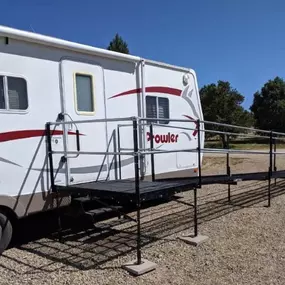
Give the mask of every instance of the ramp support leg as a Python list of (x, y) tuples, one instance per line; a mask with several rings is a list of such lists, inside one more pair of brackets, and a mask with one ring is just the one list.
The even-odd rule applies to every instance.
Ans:
[(271, 130), (270, 137), (270, 147), (269, 160), (269, 164), (268, 181), (268, 205), (266, 206), (270, 207), (271, 205), (271, 181), (273, 166), (273, 133)]
[(63, 241), (62, 240), (62, 225), (61, 221), (60, 204), (59, 200), (60, 202), (59, 192), (55, 184), (54, 175), (53, 159), (52, 146), (52, 140), (51, 125), (50, 123), (46, 123), (46, 129), (47, 145), (49, 164), (50, 177), (51, 189), (53, 194), (56, 194), (56, 205), (58, 217), (57, 216), (58, 226), (58, 234), (59, 242)]
[(201, 135), (200, 124), (200, 120), (197, 120), (198, 141), (197, 153), (198, 157), (198, 166), (199, 176), (198, 183), (194, 189), (193, 188), (194, 196), (194, 233), (184, 236), (178, 238), (180, 239), (188, 244), (196, 246), (208, 239), (208, 237), (207, 236), (199, 235), (198, 232), (198, 217), (197, 192), (197, 188), (201, 189), (202, 185), (202, 176), (201, 171), (202, 167), (201, 158)]
[[(228, 177), (230, 178), (231, 174), (230, 161), (230, 156), (229, 152), (227, 152), (226, 161), (227, 165), (227, 169), (226, 169)], [(231, 186), (229, 182), (228, 187), (228, 202), (230, 205), (231, 201)], [(229, 151), (230, 147), (230, 140), (229, 135), (226, 135), (226, 140), (225, 140), (227, 145), (228, 146), (226, 146)]]
[(197, 237), (198, 235), (198, 222), (197, 207), (197, 188), (194, 188), (194, 237)]
[(137, 219), (137, 245), (136, 250), (137, 256), (136, 260), (134, 260), (123, 265), (122, 267), (128, 271), (132, 274), (136, 275), (136, 276), (144, 274), (155, 269), (156, 264), (141, 257), (141, 218), (140, 214), (141, 206), (140, 185), (139, 168), (139, 163), (138, 140), (138, 123), (136, 117), (133, 121), (133, 129), (134, 151), (134, 160), (135, 182), (136, 197)]
[(269, 176), (268, 183), (268, 205), (266, 206), (270, 207), (271, 205), (271, 179)]
[(133, 133), (134, 139), (134, 149), (135, 155), (134, 159), (135, 175), (135, 183), (136, 197), (137, 217), (137, 264), (140, 265), (141, 263), (141, 229), (140, 210), (141, 206), (140, 191), (139, 172), (139, 166), (138, 147), (138, 137), (137, 130), (138, 132), (137, 125), (137, 121), (133, 121), (133, 129), (134, 135)]
[(201, 235), (198, 234), (198, 212), (197, 193), (197, 187), (196, 187), (192, 190), (194, 190), (194, 206), (193, 204), (194, 212), (194, 232), (190, 234), (179, 237), (179, 239), (190, 245), (197, 246), (201, 243), (207, 240), (208, 238), (207, 236)]
[[(274, 172), (278, 171), (277, 170), (276, 161), (276, 152), (277, 150), (276, 139), (274, 139), (274, 157), (273, 155), (274, 159)], [(275, 177), (274, 182), (275, 187), (277, 183), (277, 179)]]
[(228, 184), (228, 202), (230, 205), (231, 201), (231, 186), (232, 185)]

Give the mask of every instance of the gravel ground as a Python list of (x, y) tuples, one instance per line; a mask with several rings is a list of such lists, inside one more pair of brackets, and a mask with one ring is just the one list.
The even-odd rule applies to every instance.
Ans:
[[(265, 207), (266, 201), (267, 182), (242, 182), (237, 186), (232, 186), (232, 205), (227, 204), (227, 185), (216, 185), (206, 186), (199, 190), (199, 232), (210, 237), (207, 241), (197, 247), (192, 247), (177, 239), (177, 237), (189, 232), (193, 224), (193, 214), (189, 203), (193, 203), (193, 195), (191, 191), (181, 194), (172, 201), (151, 206), (142, 210), (143, 257), (159, 264), (156, 270), (140, 277), (133, 277), (121, 269), (121, 265), (135, 257), (136, 224), (132, 222), (123, 222), (100, 232), (95, 229), (72, 231), (66, 231), (64, 245), (58, 242), (48, 234), (56, 224), (52, 217), (34, 217), (23, 222), (20, 240), (15, 242), (16, 246), (6, 251), (0, 259), (0, 284), (113, 284), (211, 284), (285, 284), (285, 213), (284, 209), (285, 199), (285, 182), (278, 181), (272, 190), (272, 208)], [(254, 159), (248, 155), (246, 158), (235, 157), (231, 160), (232, 172), (268, 170), (268, 158), (264, 156)], [(209, 173), (215, 170), (217, 174), (224, 172), (223, 157), (206, 157), (203, 172)], [(116, 223), (118, 219), (112, 219), (100, 223), (101, 226)], [(283, 165), (281, 160), (276, 162), (279, 168)], [(32, 234), (27, 235), (29, 227), (33, 229)]]

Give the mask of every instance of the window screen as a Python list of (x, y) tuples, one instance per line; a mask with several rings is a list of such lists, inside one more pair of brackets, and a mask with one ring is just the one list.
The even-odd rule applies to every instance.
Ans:
[(94, 105), (93, 90), (92, 77), (87, 75), (76, 74), (76, 86), (77, 106), (77, 110), (81, 112), (94, 112)]
[[(169, 119), (169, 100), (166, 98), (158, 98), (158, 117), (159, 119), (163, 119), (164, 118)], [(159, 121), (160, 124), (168, 124), (168, 121)]]
[[(169, 119), (169, 100), (166, 98), (157, 97), (153, 96), (146, 96), (146, 116), (147, 118), (164, 119)], [(168, 124), (168, 121), (159, 120), (154, 120), (150, 122), (157, 122), (161, 124)]]
[(5, 109), (5, 103), (4, 88), (4, 77), (2, 76), (0, 76), (0, 109)]
[(11, 77), (7, 77), (8, 89), (9, 109), (16, 110), (25, 110), (28, 108), (27, 89), (26, 82), (24, 79), (20, 78)]
[(20, 110), (18, 111), (26, 110), (28, 107), (28, 103), (27, 84), (25, 79), (16, 77), (6, 76), (0, 76), (0, 109), (5, 110)]
[[(157, 102), (156, 97), (148, 96), (146, 98), (146, 117), (149, 118), (157, 118)], [(156, 120), (153, 121), (156, 122)]]

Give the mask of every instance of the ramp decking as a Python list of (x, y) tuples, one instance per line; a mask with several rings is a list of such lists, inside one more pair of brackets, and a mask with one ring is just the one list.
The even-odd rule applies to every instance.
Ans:
[[(237, 183), (239, 181), (258, 180), (268, 180), (269, 172), (257, 172), (255, 173), (244, 173), (228, 175), (222, 175), (202, 176), (200, 182), (199, 177), (189, 177), (162, 179), (154, 181), (149, 181), (143, 180), (139, 182), (139, 193), (143, 201), (151, 200), (157, 198), (166, 197), (171, 194), (189, 190), (196, 188), (200, 185), (219, 184)], [(106, 181), (96, 181), (88, 183), (84, 183), (67, 186), (58, 186), (60, 191), (67, 191), (71, 193), (78, 193), (94, 195), (99, 198), (103, 198), (112, 200), (115, 199), (118, 201), (134, 200), (136, 193), (135, 180), (108, 180)], [(272, 173), (271, 178), (285, 178), (285, 171), (276, 171)]]

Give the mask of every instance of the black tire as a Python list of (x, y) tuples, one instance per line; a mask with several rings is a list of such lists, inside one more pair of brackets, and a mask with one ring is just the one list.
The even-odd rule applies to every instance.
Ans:
[(11, 222), (7, 216), (4, 213), (0, 212), (0, 250), (0, 254), (2, 254), (4, 250), (6, 250), (10, 243), (12, 238), (13, 228)]

